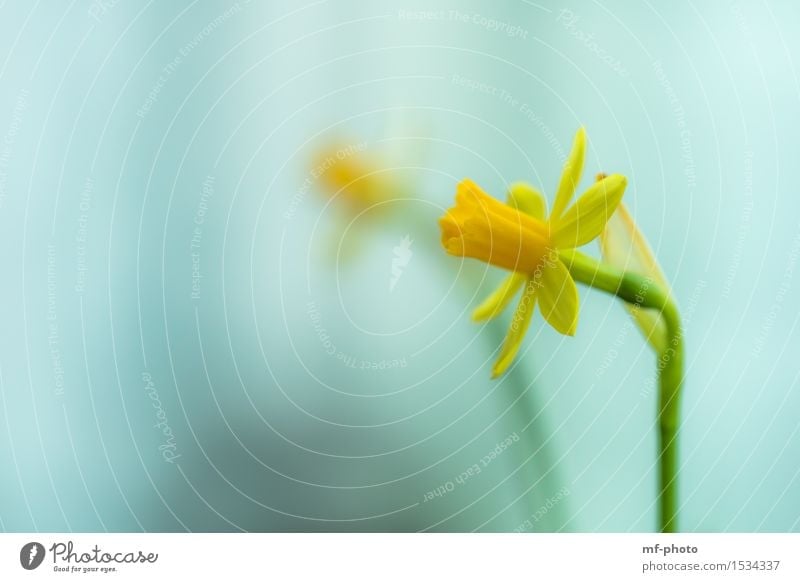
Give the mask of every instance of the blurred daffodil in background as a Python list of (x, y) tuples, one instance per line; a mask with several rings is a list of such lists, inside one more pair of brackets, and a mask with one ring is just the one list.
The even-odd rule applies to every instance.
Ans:
[(507, 205), (488, 195), (470, 180), (464, 180), (457, 186), (456, 203), (439, 221), (442, 235), (441, 243), (449, 254), (477, 259), (512, 272), (500, 285), (474, 312), (473, 318), (478, 321), (493, 318), (504, 309), (520, 289), (524, 287), (501, 351), (492, 371), (493, 378), (502, 375), (513, 361), (519, 349), (537, 303), (544, 318), (553, 328), (563, 334), (574, 335), (577, 326), (579, 301), (576, 285), (561, 257), (560, 253), (586, 244), (599, 237), (621, 200), (627, 183), (625, 176), (617, 174), (606, 176), (592, 185), (570, 206), (582, 173), (586, 144), (585, 131), (581, 128), (577, 133), (559, 183), (553, 207), (548, 215), (545, 197), (529, 184), (518, 183), (511, 186)]
[(402, 201), (409, 186), (397, 177), (397, 173), (393, 171), (390, 161), (369, 150), (366, 141), (348, 141), (335, 138), (318, 149), (312, 161), (311, 176), (317, 180), (320, 193), (327, 198), (337, 217), (331, 237), (332, 244), (325, 245), (327, 251), (333, 252), (336, 262), (346, 262), (353, 259), (359, 250), (368, 244), (369, 229), (397, 216), (402, 208), (397, 204)]
[(386, 170), (386, 164), (368, 151), (365, 142), (349, 142), (338, 140), (329, 143), (318, 151), (314, 161), (314, 172), (319, 178), (323, 193), (352, 212), (360, 212), (393, 199), (399, 194), (396, 182)]

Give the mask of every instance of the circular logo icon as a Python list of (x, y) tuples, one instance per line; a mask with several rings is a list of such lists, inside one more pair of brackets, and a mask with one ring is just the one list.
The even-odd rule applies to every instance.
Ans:
[(43, 545), (37, 542), (29, 542), (23, 546), (20, 552), (20, 562), (23, 568), (27, 570), (32, 570), (41, 565), (45, 557), (45, 549)]

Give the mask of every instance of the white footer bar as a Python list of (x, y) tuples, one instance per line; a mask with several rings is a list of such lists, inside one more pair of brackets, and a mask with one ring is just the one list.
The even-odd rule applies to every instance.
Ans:
[(800, 581), (800, 534), (297, 534), (0, 534), (0, 580), (187, 580), (191, 579), (243, 581), (248, 580), (402, 581), (453, 580), (545, 580), (549, 581), (604, 580), (651, 580)]

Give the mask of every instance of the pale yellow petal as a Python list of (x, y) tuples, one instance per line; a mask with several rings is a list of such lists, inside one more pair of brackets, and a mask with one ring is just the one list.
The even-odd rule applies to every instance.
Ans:
[(513, 273), (507, 276), (494, 292), (487, 297), (473, 312), (472, 317), (474, 321), (481, 321), (490, 319), (502, 312), (527, 279), (527, 276), (519, 273)]
[(600, 181), (596, 182), (567, 210), (559, 221), (553, 224), (552, 242), (558, 248), (566, 249), (582, 246), (600, 235), (607, 222), (620, 203), (627, 184), (627, 179), (618, 173), (606, 177)]
[(577, 326), (579, 305), (578, 293), (575, 283), (565, 265), (559, 259), (547, 261), (533, 279), (538, 284), (537, 295), (542, 313), (546, 321), (561, 334), (574, 335)]
[(573, 142), (571, 151), (564, 166), (557, 190), (553, 208), (550, 216), (551, 220), (558, 220), (570, 202), (580, 181), (584, 162), (586, 144), (585, 131), (582, 126), (577, 132)]
[(509, 189), (508, 204), (522, 212), (541, 220), (546, 218), (547, 211), (546, 200), (542, 193), (532, 186), (523, 182), (518, 182), (511, 185)]
[(531, 320), (536, 300), (537, 288), (529, 279), (512, 318), (510, 327), (505, 339), (498, 358), (493, 366), (492, 377), (496, 378), (504, 373), (513, 361), (521, 345)]
[[(637, 227), (625, 205), (621, 203), (614, 214), (609, 220), (600, 238), (600, 247), (604, 261), (622, 270), (635, 272), (646, 277), (645, 284), (656, 284), (669, 293), (670, 288), (656, 259), (647, 241)], [(645, 337), (659, 353), (664, 349), (667, 339), (666, 325), (658, 310), (645, 309), (626, 303), (627, 308)], [(642, 294), (646, 293), (647, 289), (642, 288)]]

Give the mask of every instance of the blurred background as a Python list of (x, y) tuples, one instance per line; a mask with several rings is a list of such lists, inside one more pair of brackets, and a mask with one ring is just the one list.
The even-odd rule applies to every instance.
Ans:
[[(7, 531), (652, 531), (656, 526), (655, 359), (619, 302), (583, 287), (577, 337), (563, 338), (535, 317), (513, 373), (491, 382), (490, 371), (509, 313), (495, 327), (472, 324), (469, 312), (503, 273), (443, 254), (435, 219), (452, 203), (456, 182), (468, 175), (498, 198), (514, 180), (527, 180), (552, 197), (576, 128), (587, 127), (586, 185), (600, 170), (629, 176), (626, 201), (661, 262), (683, 311), (687, 354), (680, 469), (681, 528), (690, 531), (797, 531), (800, 527), (800, 459), (797, 308), (800, 213), (796, 184), (800, 86), (796, 64), (798, 7), (789, 2), (574, 3), (459, 1), (172, 2), (74, 1), (61, 3), (5, 2), (0, 9), (0, 243), (5, 268), (0, 293), (0, 529)], [(360, 199), (338, 188), (331, 161), (356, 164), (385, 197)]]

